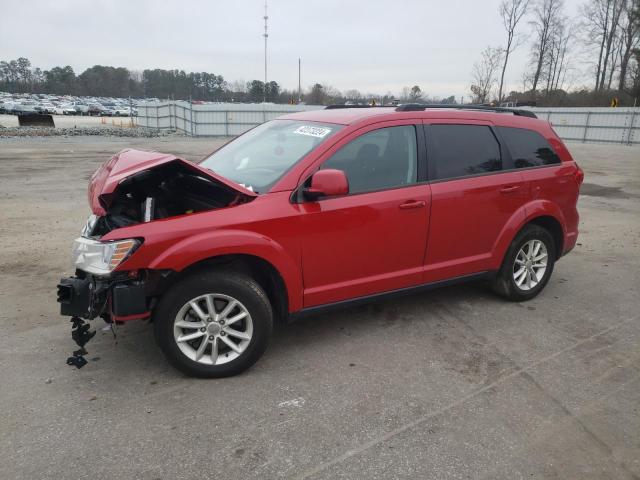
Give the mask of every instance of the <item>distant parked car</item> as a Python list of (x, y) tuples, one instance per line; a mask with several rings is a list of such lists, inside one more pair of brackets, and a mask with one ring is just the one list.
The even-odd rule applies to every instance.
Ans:
[(16, 105), (15, 102), (9, 101), (3, 101), (5, 102), (0, 102), (0, 113), (7, 114), (12, 114), (14, 109)]
[(66, 115), (76, 115), (77, 111), (76, 113), (75, 107), (68, 105), (63, 105), (65, 106), (61, 106), (63, 111), (63, 114)]
[(74, 106), (76, 113), (81, 115), (85, 115), (89, 114), (89, 106), (88, 106), (84, 104), (76, 103)]
[(49, 103), (43, 103), (39, 106), (40, 108), (40, 113), (53, 114), (55, 113), (55, 108), (56, 108), (53, 104)]
[(129, 108), (127, 107), (119, 107), (114, 110), (114, 116), (119, 116), (126, 117), (130, 116), (131, 112)]
[(33, 114), (38, 113), (38, 112), (33, 105), (16, 104), (14, 107), (13, 113), (17, 115), (29, 114)]
[(99, 116), (103, 114), (104, 108), (102, 105), (96, 104), (91, 104), (93, 105), (89, 105), (88, 111), (89, 115), (94, 116)]

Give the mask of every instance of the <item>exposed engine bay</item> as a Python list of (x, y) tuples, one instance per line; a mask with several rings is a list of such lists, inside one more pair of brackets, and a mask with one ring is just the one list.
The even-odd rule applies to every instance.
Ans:
[(95, 225), (88, 234), (93, 237), (100, 237), (114, 229), (145, 222), (177, 216), (222, 208), (243, 203), (251, 199), (210, 178), (205, 178), (181, 162), (171, 162), (135, 174), (123, 180), (105, 202), (106, 215), (99, 217)]

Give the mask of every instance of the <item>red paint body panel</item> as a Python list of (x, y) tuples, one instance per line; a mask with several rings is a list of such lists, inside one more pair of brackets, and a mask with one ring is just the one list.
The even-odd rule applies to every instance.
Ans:
[[(302, 220), (300, 233), (304, 279), (304, 306), (308, 307), (355, 297), (422, 284), (422, 273), (429, 221), (428, 204), (430, 193), (429, 185), (424, 184), (379, 192), (374, 192), (301, 204)], [(402, 209), (408, 202), (418, 202), (416, 208)]]
[[(115, 191), (119, 182), (133, 173), (172, 161), (178, 161), (244, 194), (256, 197), (249, 203), (120, 228), (104, 236), (103, 241), (127, 238), (143, 238), (143, 245), (116, 270), (162, 269), (180, 271), (202, 260), (226, 254), (252, 255), (269, 262), (280, 274), (286, 286), (290, 313), (305, 308), (499, 268), (507, 248), (519, 230), (528, 222), (542, 216), (551, 216), (563, 226), (563, 252), (574, 246), (578, 232), (578, 216), (576, 205), (579, 191), (578, 168), (564, 145), (546, 122), (529, 118), (493, 113), (458, 110), (429, 110), (422, 112), (397, 112), (392, 108), (302, 111), (281, 118), (344, 124), (344, 128), (297, 163), (266, 193), (257, 195), (192, 163), (174, 156), (147, 152), (123, 151), (101, 167), (92, 178), (89, 193), (92, 209), (98, 214), (105, 213), (99, 198)], [(326, 198), (316, 201), (295, 202), (292, 194), (337, 150), (362, 134), (382, 127), (435, 122), (509, 126), (535, 130), (546, 138), (562, 160), (560, 165), (514, 170), (445, 181), (425, 182), (387, 190)]]
[[(525, 214), (523, 207), (527, 200), (527, 193), (521, 172), (513, 171), (503, 173), (432, 183), (431, 229), (429, 236), (429, 245), (425, 263), (425, 283), (463, 275), (495, 269), (493, 248), (503, 229), (513, 218), (520, 222), (524, 221)], [(515, 190), (503, 194), (501, 190), (515, 186)]]

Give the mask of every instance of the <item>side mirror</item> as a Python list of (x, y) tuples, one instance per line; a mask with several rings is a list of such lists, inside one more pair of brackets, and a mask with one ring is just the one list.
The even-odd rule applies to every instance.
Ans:
[(303, 190), (304, 196), (308, 199), (315, 200), (321, 197), (330, 196), (347, 195), (349, 192), (348, 180), (344, 171), (335, 169), (326, 169), (315, 172), (311, 178), (311, 186)]

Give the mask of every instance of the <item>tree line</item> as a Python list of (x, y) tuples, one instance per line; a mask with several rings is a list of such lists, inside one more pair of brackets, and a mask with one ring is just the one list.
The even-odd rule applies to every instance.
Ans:
[[(484, 47), (480, 55), (480, 60), (474, 64), (472, 71), (471, 95), (475, 103), (532, 102), (542, 106), (561, 105), (573, 106), (594, 105), (608, 105), (615, 98), (623, 105), (633, 105), (640, 100), (640, 16), (640, 0), (587, 0), (580, 7), (579, 18), (571, 20), (565, 13), (564, 0), (503, 0), (498, 7), (505, 33), (504, 45)], [(506, 92), (504, 81), (511, 54), (517, 49), (528, 43), (529, 53), (528, 68), (522, 74), (520, 90)], [(575, 88), (573, 84), (581, 62), (586, 63), (594, 79), (593, 83)]]
[(140, 72), (118, 67), (96, 65), (77, 75), (71, 66), (57, 66), (47, 70), (32, 66), (29, 59), (21, 57), (15, 60), (0, 61), (0, 91), (15, 93), (41, 93), (80, 96), (151, 98), (168, 99), (194, 99), (208, 101), (274, 102), (281, 101), (283, 92), (277, 82), (271, 81), (265, 85), (263, 81), (253, 80), (245, 84), (227, 83), (222, 75), (205, 72), (186, 72), (182, 70), (147, 69)]

